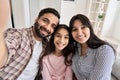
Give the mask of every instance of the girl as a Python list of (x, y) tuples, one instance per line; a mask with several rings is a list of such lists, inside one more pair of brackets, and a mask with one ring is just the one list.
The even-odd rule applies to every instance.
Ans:
[[(72, 80), (72, 76), (71, 63), (71, 52), (72, 48), (71, 50), (70, 32), (68, 26), (64, 25), (65, 24), (62, 24), (58, 25), (51, 37), (49, 42), (43, 54), (40, 59), (40, 70), (42, 74), (42, 79), (45, 80)], [(40, 80), (40, 76), (39, 79)]]

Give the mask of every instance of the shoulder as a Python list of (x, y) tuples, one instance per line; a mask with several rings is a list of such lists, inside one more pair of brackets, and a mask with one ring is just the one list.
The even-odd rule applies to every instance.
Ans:
[(48, 56), (44, 56), (42, 60), (44, 62), (46, 62), (48, 60)]
[(49, 58), (53, 57), (52, 56), (51, 54), (44, 56), (42, 60), (44, 64), (45, 63), (48, 62)]
[(19, 32), (24, 30), (25, 28), (20, 29), (14, 28), (8, 28), (5, 32), (5, 33), (12, 32)]
[(12, 28), (8, 28), (5, 32), (5, 34), (10, 33), (21, 33), (26, 32), (31, 29), (29, 28), (24, 28), (20, 29)]
[(104, 45), (100, 46), (97, 50), (97, 56), (106, 56), (111, 57), (109, 56), (114, 57), (115, 55), (115, 53), (113, 49), (110, 45)]
[(20, 35), (20, 33), (22, 33), (20, 29), (12, 28), (8, 28), (5, 32), (5, 37), (8, 36), (16, 35)]
[(8, 28), (5, 32), (5, 34), (11, 34), (9, 33), (13, 34), (11, 33), (17, 33), (18, 31), (18, 29), (14, 28)]
[(27, 32), (30, 31), (30, 28), (24, 28), (20, 29), (12, 28), (8, 28), (4, 33), (5, 38), (6, 37), (14, 36), (18, 37), (16, 36), (20, 37), (23, 33), (25, 34), (29, 33)]
[(100, 46), (98, 49), (98, 50), (103, 51), (113, 51), (113, 48), (109, 45), (105, 45), (107, 44)]
[(21, 34), (18, 29), (12, 28), (10, 28), (8, 29), (4, 32), (4, 35), (5, 39), (8, 43), (11, 42), (9, 43), (14, 42), (14, 40), (18, 39), (17, 40), (19, 39), (20, 41), (21, 35)]

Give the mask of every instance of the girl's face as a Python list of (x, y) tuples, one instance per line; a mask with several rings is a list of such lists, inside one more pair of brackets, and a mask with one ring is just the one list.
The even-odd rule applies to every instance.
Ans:
[(86, 43), (90, 36), (90, 29), (84, 25), (78, 20), (75, 20), (74, 24), (73, 25), (72, 31), (72, 35), (75, 41), (76, 41), (81, 44), (82, 44)]
[(69, 35), (68, 31), (63, 28), (61, 28), (61, 29), (57, 31), (54, 37), (54, 42), (56, 49), (54, 50), (58, 51), (61, 51), (68, 45), (69, 41)]

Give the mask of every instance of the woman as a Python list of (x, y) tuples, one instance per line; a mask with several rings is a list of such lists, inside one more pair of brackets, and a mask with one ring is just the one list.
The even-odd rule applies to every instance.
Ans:
[(81, 14), (76, 14), (78, 15), (73, 16), (71, 20), (70, 21), (70, 28), (72, 36), (74, 40), (74, 53), (75, 53), (72, 59), (72, 68), (75, 75), (78, 80), (111, 80), (111, 76), (112, 66), (114, 62), (115, 56), (115, 51), (111, 45), (104, 41), (100, 39), (95, 35), (91, 24), (89, 20), (86, 16)]
[(37, 76), (38, 80), (40, 80), (40, 75), (42, 75), (42, 79), (45, 80), (72, 80), (72, 76), (71, 61), (71, 55), (72, 57), (71, 52), (72, 52), (71, 49), (72, 51), (71, 47), (70, 34), (69, 27), (63, 24), (59, 24), (61, 25), (58, 25), (51, 37), (49, 42), (45, 50), (44, 52), (43, 50), (43, 54), (40, 59), (40, 71)]

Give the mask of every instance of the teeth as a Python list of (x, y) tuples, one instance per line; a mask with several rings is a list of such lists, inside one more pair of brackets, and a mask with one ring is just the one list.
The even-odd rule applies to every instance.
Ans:
[(78, 37), (76, 38), (82, 39), (82, 37)]
[(62, 44), (58, 44), (58, 46), (64, 46)]
[(63, 45), (64, 44), (58, 43), (58, 46), (62, 47)]

